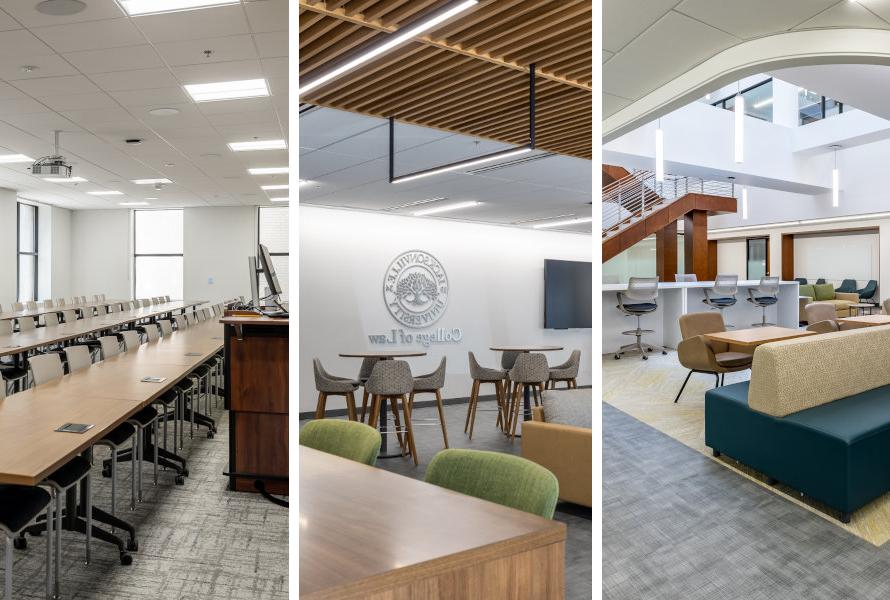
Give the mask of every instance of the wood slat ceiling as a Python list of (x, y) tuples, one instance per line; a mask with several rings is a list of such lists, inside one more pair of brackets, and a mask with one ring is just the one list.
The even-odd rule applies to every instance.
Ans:
[[(445, 130), (521, 145), (528, 143), (528, 64), (537, 63), (537, 148), (588, 159), (592, 156), (591, 87), (592, 83), (591, 6), (590, 0), (481, 0), (475, 8), (424, 36), (303, 95), (301, 101)], [(320, 75), (367, 44), (371, 44), (417, 18), (448, 3), (443, 0), (300, 0), (300, 76), (307, 79)]]

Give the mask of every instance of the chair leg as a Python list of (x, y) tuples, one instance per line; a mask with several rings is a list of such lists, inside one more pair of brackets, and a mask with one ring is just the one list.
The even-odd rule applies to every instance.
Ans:
[(405, 395), (400, 396), (402, 398), (405, 420), (405, 424), (407, 432), (407, 441), (415, 466), (419, 466), (419, 460), (415, 444), (411, 419), (411, 408)]
[[(80, 485), (86, 485), (85, 490), (86, 501), (85, 504), (86, 521), (85, 552), (85, 564), (90, 564), (91, 560), (91, 547), (92, 515), (92, 488), (91, 475), (88, 473)], [(90, 464), (92, 464), (92, 450), (89, 450), (90, 460)]]
[(503, 399), (503, 395), (502, 391), (501, 382), (498, 381), (494, 382), (497, 407), (497, 412), (496, 427), (502, 430), (504, 429), (503, 420), (504, 422), (503, 413), (504, 415)]
[(513, 409), (511, 417), (511, 442), (515, 440), (516, 428), (519, 416), (520, 407), (522, 403), (521, 400), (522, 384), (518, 383), (513, 383), (512, 405)]
[(153, 427), (154, 450), (153, 465), (153, 485), (156, 486), (158, 485), (158, 458), (159, 452), (157, 451), (158, 445), (158, 437), (159, 429), (157, 419), (154, 420)]
[(365, 421), (368, 402), (369, 396), (368, 391), (364, 388), (362, 397), (361, 414), (361, 422), (364, 423)]
[(14, 545), (13, 544), (13, 537), (7, 533), (6, 537), (5, 552), (5, 588), (4, 599), (12, 599), (12, 580), (13, 558)]
[(315, 416), (316, 419), (324, 419), (324, 414), (326, 402), (327, 394), (323, 392), (319, 392), (316, 411)]
[(132, 468), (131, 485), (131, 501), (130, 510), (135, 511), (137, 496), (137, 476), (138, 478), (137, 465), (139, 462), (139, 455), (140, 427), (136, 426), (134, 435), (132, 436), (131, 457)]
[[(56, 498), (61, 495), (56, 489), (50, 489), (50, 500), (46, 510), (46, 546), (45, 585), (47, 598), (59, 598), (58, 581), (60, 574), (61, 550), (57, 546), (55, 558), (53, 550), (53, 536), (54, 522), (53, 509), (56, 502)], [(55, 526), (61, 528), (61, 511), (59, 508), (57, 522)], [(55, 587), (53, 584), (53, 563), (55, 561)]]
[(690, 370), (685, 379), (674, 401), (674, 403), (678, 403), (678, 401), (693, 372), (694, 371)]
[(348, 392), (346, 395), (347, 412), (347, 416), (348, 420), (352, 421), (356, 421), (356, 413), (355, 400), (353, 392)]
[[(469, 429), (475, 401), (477, 400), (480, 382), (474, 379), (472, 385), (471, 392), (468, 404), (467, 413), (464, 432), (467, 433)], [(472, 436), (470, 433), (470, 439)]]
[(718, 373), (714, 373), (716, 378), (715, 388), (720, 386), (720, 374)]
[(444, 442), (445, 449), (449, 448), (446, 424), (445, 420), (443, 404), (440, 392), (437, 388), (435, 391), (436, 400), (439, 416), (443, 436)]
[(370, 411), (368, 425), (376, 429), (379, 415), (380, 405), (380, 400), (379, 396), (375, 395), (371, 395), (370, 400)]
[[(111, 510), (110, 510), (112, 517), (116, 517), (116, 484), (117, 454), (117, 450), (112, 448), (111, 465)], [(112, 525), (112, 533), (114, 533), (115, 529), (114, 525)]]

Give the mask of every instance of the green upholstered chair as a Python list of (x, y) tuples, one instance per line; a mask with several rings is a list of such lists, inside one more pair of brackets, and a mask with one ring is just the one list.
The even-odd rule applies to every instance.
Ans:
[(332, 419), (320, 419), (309, 422), (300, 430), (299, 444), (317, 450), (369, 465), (375, 466), (381, 443), (380, 434), (373, 428), (360, 422)]
[(559, 488), (557, 478), (547, 469), (533, 462), (514, 455), (495, 452), (460, 449), (449, 449), (438, 452), (426, 470), (425, 481), (455, 491), (551, 519), (557, 502)]

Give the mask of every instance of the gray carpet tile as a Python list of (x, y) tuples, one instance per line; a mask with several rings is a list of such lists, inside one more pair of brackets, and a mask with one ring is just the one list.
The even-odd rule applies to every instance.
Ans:
[[(129, 511), (131, 463), (119, 463), (117, 515), (136, 527), (139, 551), (133, 553), (133, 565), (121, 566), (116, 547), (94, 540), (91, 565), (84, 565), (84, 537), (77, 533), (63, 532), (63, 549), (61, 591), (63, 599), (90, 600), (194, 600), (210, 598), (232, 600), (284, 600), (288, 598), (288, 509), (274, 505), (257, 494), (232, 492), (226, 489), (227, 479), (221, 474), (228, 468), (228, 417), (221, 407), (213, 412), (219, 430), (214, 439), (206, 439), (206, 429), (200, 428), (191, 441), (186, 430), (185, 447), (180, 453), (188, 459), (190, 475), (183, 486), (175, 486), (172, 472), (159, 469), (159, 486), (152, 485), (152, 466), (146, 463), (143, 470), (144, 502), (137, 505), (135, 512)], [(15, 552), (14, 578), (14, 598), (44, 600), (43, 575), (45, 550), (44, 537), (28, 537), (28, 549)], [(109, 455), (106, 449), (96, 449), (92, 478), (94, 485), (93, 503), (106, 511), (110, 506), (110, 480), (101, 477), (101, 461)]]
[[(592, 598), (592, 543), (591, 510), (585, 507), (560, 502), (553, 517), (567, 525), (566, 556), (566, 600), (586, 600)], [(446, 405), (445, 413), (450, 448), (466, 448), (520, 454), (520, 439), (512, 443), (495, 427), (496, 412), (489, 412), (495, 406), (493, 401), (480, 401), (477, 413), (473, 439), (469, 440), (463, 430), (466, 417), (466, 404)], [(423, 479), (426, 468), (435, 454), (444, 448), (443, 440), (436, 409), (431, 407), (424, 408), (416, 407), (412, 421), (415, 433), (415, 441), (420, 461), (419, 466), (415, 467), (410, 457), (378, 460), (377, 466), (386, 470), (417, 479)], [(395, 436), (390, 434), (389, 452), (397, 451), (398, 445)]]
[(603, 598), (611, 600), (699, 600), (795, 600), (799, 599), (870, 600), (890, 597), (890, 544), (879, 548), (835, 526), (825, 520), (751, 482), (679, 442), (605, 403), (603, 409)]

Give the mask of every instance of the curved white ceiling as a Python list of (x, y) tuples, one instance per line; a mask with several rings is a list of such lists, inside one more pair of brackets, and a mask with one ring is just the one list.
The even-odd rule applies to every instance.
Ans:
[(890, 64), (890, 2), (883, 0), (737, 0), (605, 0), (603, 32), (603, 131), (606, 142), (715, 88), (750, 74), (801, 65), (841, 63)]

